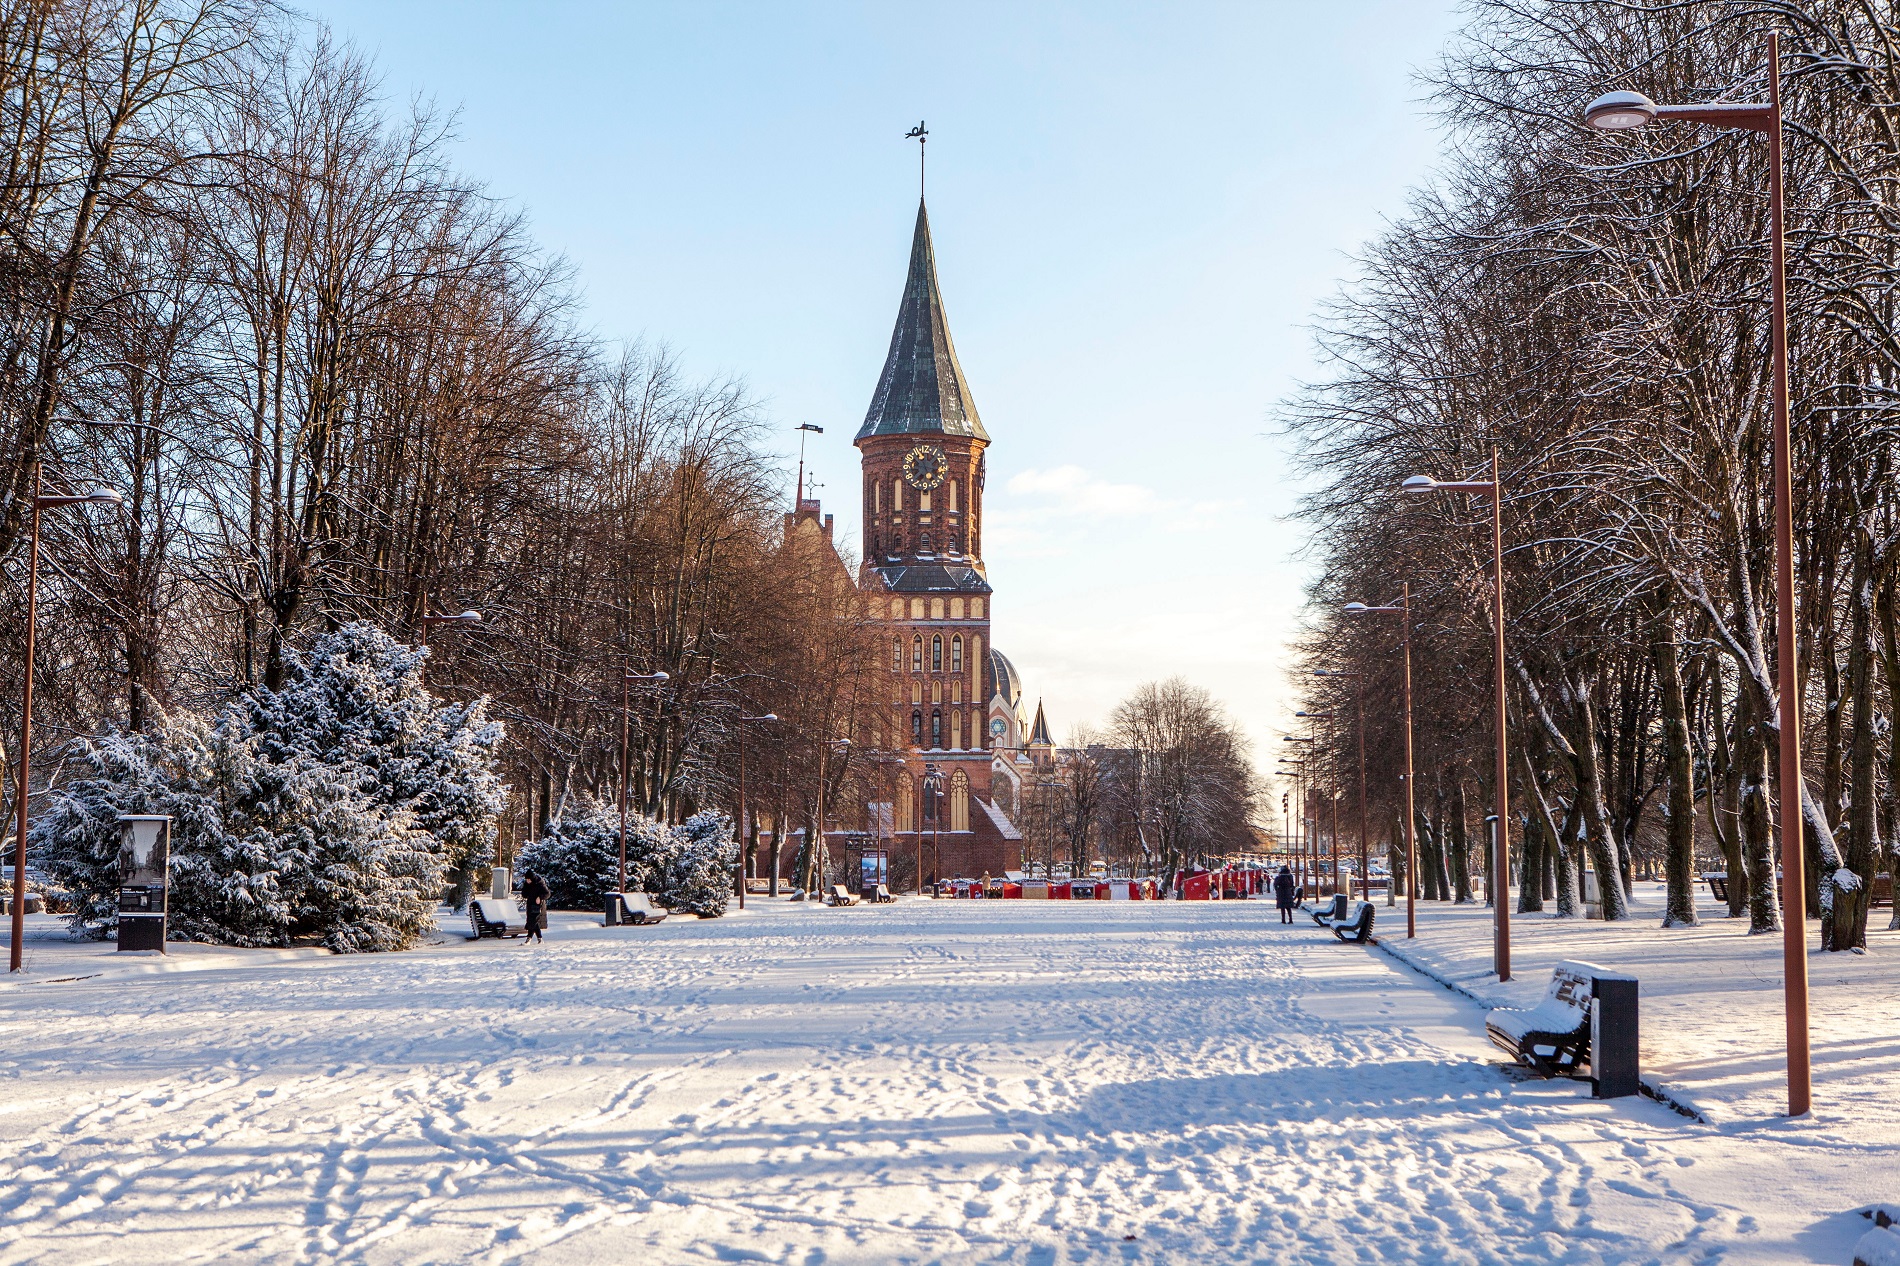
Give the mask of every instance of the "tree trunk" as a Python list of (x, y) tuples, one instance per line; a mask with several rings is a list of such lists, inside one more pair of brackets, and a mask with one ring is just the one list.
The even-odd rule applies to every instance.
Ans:
[(1876, 748), (1872, 680), (1873, 660), (1871, 550), (1862, 533), (1856, 533), (1850, 618), (1850, 644), (1848, 652), (1848, 689), (1851, 694), (1852, 724), (1846, 774), (1848, 786), (1846, 866), (1860, 881), (1854, 890), (1837, 891), (1823, 921), (1822, 948), (1832, 951), (1865, 948), (1871, 889), (1881, 856), (1877, 829), (1875, 778)]
[(1694, 774), (1687, 713), (1673, 613), (1666, 604), (1656, 617), (1652, 651), (1660, 694), (1667, 786), (1667, 837), (1665, 857), (1666, 901), (1663, 927), (1694, 926), (1697, 922), (1694, 886)]
[(1571, 743), (1576, 755), (1578, 779), (1576, 804), (1582, 808), (1584, 844), (1597, 877), (1602, 918), (1609, 922), (1628, 918), (1630, 913), (1624, 889), (1624, 869), (1620, 846), (1611, 827), (1610, 816), (1603, 797), (1594, 710), (1588, 692), (1567, 681), (1571, 698)]
[(1470, 883), (1470, 861), (1465, 782), (1462, 772), (1454, 773), (1447, 824), (1450, 838), (1449, 858), (1452, 900), (1458, 904), (1470, 903), (1473, 899)]
[(1749, 691), (1744, 691), (1739, 701), (1741, 727), (1736, 746), (1737, 765), (1740, 772), (1739, 802), (1742, 843), (1747, 871), (1750, 934), (1763, 934), (1780, 931), (1780, 918), (1775, 867), (1772, 813), (1769, 801), (1769, 771), (1765, 729), (1758, 724), (1758, 710)]

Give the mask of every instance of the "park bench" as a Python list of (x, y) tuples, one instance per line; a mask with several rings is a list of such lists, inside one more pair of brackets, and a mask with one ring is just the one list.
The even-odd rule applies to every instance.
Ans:
[(620, 909), (620, 922), (624, 924), (642, 925), (664, 921), (670, 913), (666, 908), (653, 900), (650, 894), (643, 891), (609, 893), (609, 899), (618, 901)]
[(1728, 900), (1727, 883), (1727, 875), (1723, 872), (1716, 872), (1702, 874), (1703, 880), (1708, 884), (1713, 898), (1719, 901), (1724, 901)]
[(1875, 876), (1871, 886), (1869, 908), (1890, 907), (1894, 904), (1893, 876), (1889, 873)]
[(1348, 918), (1348, 898), (1343, 894), (1335, 894), (1327, 904), (1315, 907), (1310, 913), (1315, 923), (1320, 926), (1327, 927), (1334, 923)]
[(1356, 904), (1351, 918), (1332, 919), (1327, 925), (1340, 941), (1377, 944), (1372, 932), (1375, 915), (1375, 909), (1371, 902), (1361, 901)]
[(834, 884), (825, 903), (834, 906), (853, 906), (859, 903), (860, 899), (856, 896), (850, 893), (844, 884)]
[(1499, 1008), (1490, 1011), (1485, 1027), (1490, 1040), (1518, 1060), (1546, 1076), (1567, 1075), (1588, 1060), (1593, 976), (1598, 970), (1588, 964), (1567, 961), (1557, 964), (1543, 1000), (1529, 1009)]
[(473, 934), (469, 939), (479, 940), (484, 937), (505, 938), (523, 935), (526, 928), (520, 927), (510, 930), (504, 915), (514, 903), (491, 898), (475, 898), (468, 901), (467, 910)]
[(869, 901), (874, 904), (892, 903), (894, 899), (886, 884), (877, 884), (867, 895)]

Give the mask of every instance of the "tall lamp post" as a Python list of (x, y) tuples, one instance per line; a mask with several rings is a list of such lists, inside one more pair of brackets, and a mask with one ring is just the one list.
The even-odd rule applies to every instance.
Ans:
[(1783, 875), (1784, 992), (1789, 1116), (1801, 1116), (1811, 1109), (1811, 1084), (1808, 983), (1805, 938), (1805, 864), (1796, 644), (1791, 433), (1789, 409), (1783, 177), (1783, 140), (1778, 33), (1767, 36), (1768, 94), (1767, 102), (1661, 106), (1638, 92), (1614, 92), (1598, 97), (1584, 109), (1586, 124), (1603, 131), (1626, 131), (1660, 120), (1708, 123), (1718, 127), (1757, 131), (1767, 137), (1770, 224), (1773, 490), (1777, 605), (1776, 638), (1779, 739), (1778, 795)]
[[(1318, 874), (1311, 864), (1313, 823), (1309, 816), (1309, 799), (1312, 789), (1306, 782), (1304, 763), (1311, 758), (1312, 753), (1310, 748), (1302, 752), (1300, 772), (1296, 774), (1297, 798), (1299, 806), (1297, 822), (1300, 865), (1303, 875), (1311, 880), (1316, 896), (1318, 887)], [(1314, 737), (1289, 736), (1283, 738), (1283, 742), (1292, 743), (1314, 744)]]
[(747, 856), (747, 809), (745, 728), (748, 723), (772, 723), (779, 720), (773, 712), (757, 716), (745, 715), (742, 709), (738, 718), (739, 794), (739, 820), (737, 826), (739, 849), (736, 885), (740, 910), (745, 909)]
[[(1357, 683), (1355, 692), (1359, 797), (1360, 870), (1362, 895), (1369, 900), (1369, 835), (1365, 748), (1364, 673), (1356, 671), (1318, 669), (1313, 671), (1316, 676), (1351, 678)], [(1395, 900), (1389, 880), (1388, 885), (1389, 906)]]
[(1490, 500), (1493, 555), (1493, 641), (1495, 701), (1495, 769), (1494, 810), (1496, 821), (1491, 869), (1494, 919), (1494, 970), (1501, 983), (1511, 979), (1509, 904), (1509, 840), (1508, 741), (1505, 645), (1504, 562), (1501, 527), (1501, 506), (1503, 494), (1497, 447), (1491, 447), (1490, 480), (1443, 481), (1420, 475), (1407, 478), (1401, 486), (1406, 493), (1465, 492), (1484, 496)]
[(31, 728), (33, 695), (40, 513), (44, 509), (80, 504), (122, 505), (122, 495), (115, 490), (99, 489), (84, 495), (43, 495), (40, 470), (36, 468), (34, 490), (30, 511), (28, 599), (24, 653), (20, 750), (16, 794), (16, 833), (11, 911), (10, 972), (23, 971), (24, 913), (26, 898), (26, 880)]
[[(1278, 762), (1288, 768), (1282, 772), (1290, 773), (1294, 781), (1293, 799), (1301, 806), (1297, 813), (1303, 818), (1304, 810), (1304, 760), (1288, 757), (1281, 757)], [(1288, 848), (1295, 873), (1296, 883), (1304, 883), (1304, 858), (1300, 841), (1303, 822), (1296, 819), (1292, 834), (1288, 841)]]
[(629, 735), (630, 687), (634, 682), (643, 681), (663, 682), (669, 680), (669, 674), (662, 670), (646, 674), (623, 674), (623, 690), (619, 789), (619, 832), (618, 891), (626, 891), (627, 849), (627, 818), (629, 783)]
[(1346, 603), (1343, 609), (1348, 615), (1387, 614), (1400, 616), (1402, 626), (1402, 691), (1405, 732), (1405, 767), (1404, 772), (1405, 794), (1407, 939), (1416, 937), (1416, 899), (1418, 890), (1416, 840), (1409, 603), (1409, 581), (1402, 586), (1401, 603), (1372, 606), (1358, 602)]

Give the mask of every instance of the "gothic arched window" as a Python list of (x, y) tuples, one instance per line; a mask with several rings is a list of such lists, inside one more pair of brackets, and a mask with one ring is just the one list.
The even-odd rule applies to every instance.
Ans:
[(964, 716), (960, 710), (952, 714), (951, 745), (953, 749), (960, 750), (964, 748), (963, 735), (963, 728)]
[(943, 745), (942, 740), (943, 736), (942, 715), (941, 710), (933, 709), (931, 716), (931, 747), (940, 749)]
[(949, 828), (952, 832), (969, 830), (969, 781), (963, 770), (959, 769), (951, 776), (948, 805), (949, 813)]
[(912, 712), (911, 724), (913, 746), (922, 746), (922, 714), (920, 709)]
[(895, 638), (893, 642), (893, 648), (892, 673), (901, 673), (903, 668), (903, 647), (901, 638)]
[(921, 635), (914, 635), (912, 643), (912, 672), (923, 672), (923, 647)]
[(963, 640), (960, 634), (952, 637), (951, 648), (951, 672), (960, 674), (963, 670)]
[(943, 639), (941, 635), (934, 635), (932, 641), (932, 672), (940, 672), (943, 668)]
[(922, 791), (923, 813), (924, 821), (934, 821), (938, 815), (936, 811), (937, 802), (941, 795), (940, 791), (933, 795), (927, 783)]

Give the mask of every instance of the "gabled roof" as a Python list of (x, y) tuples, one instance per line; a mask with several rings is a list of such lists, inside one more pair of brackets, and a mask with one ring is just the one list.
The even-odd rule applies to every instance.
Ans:
[(952, 343), (938, 283), (926, 209), (920, 199), (908, 274), (887, 358), (865, 420), (855, 438), (857, 442), (876, 435), (913, 434), (944, 434), (987, 439)]

